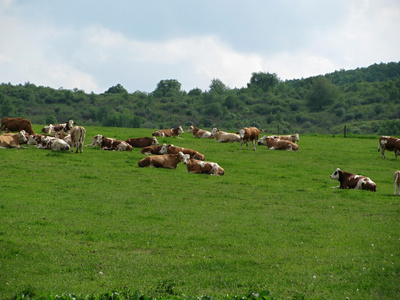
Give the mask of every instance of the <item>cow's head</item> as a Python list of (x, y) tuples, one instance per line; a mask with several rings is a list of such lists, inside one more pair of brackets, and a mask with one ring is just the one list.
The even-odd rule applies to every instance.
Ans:
[(76, 124), (73, 120), (69, 120), (68, 122), (68, 126), (70, 129), (74, 127), (73, 126)]
[(184, 131), (181, 125), (180, 127), (179, 125), (178, 130), (178, 134), (184, 134)]
[(28, 139), (27, 139), (25, 130), (23, 130), (19, 132), (19, 142), (20, 144), (24, 144), (27, 143)]
[(295, 134), (293, 134), (292, 137), (294, 137), (295, 142), (299, 141), (299, 134), (297, 133)]
[(164, 143), (161, 148), (159, 152), (161, 154), (167, 154), (168, 150), (167, 152), (167, 144)]
[(95, 146), (101, 146), (103, 137), (101, 134), (97, 134), (99, 135), (94, 136), (92, 140), (92, 144), (90, 145)]
[(212, 135), (215, 136), (216, 136), (216, 135), (219, 130), (220, 129), (214, 128), (212, 130)]
[(267, 136), (263, 136), (263, 137), (259, 139), (258, 144), (259, 145), (267, 145), (267, 139), (268, 137)]
[(178, 154), (178, 156), (181, 162), (182, 161), (185, 165), (188, 164), (190, 157), (190, 155), (188, 154), (184, 154), (184, 153), (180, 151)]
[(243, 139), (245, 134), (245, 130), (244, 129), (240, 129), (238, 135), (239, 133), (240, 138)]
[(152, 139), (152, 144), (150, 145), (159, 145), (159, 143), (155, 136), (153, 136)]
[(330, 175), (330, 178), (335, 180), (339, 180), (339, 173), (340, 169), (338, 167), (335, 171), (335, 172)]
[(194, 125), (190, 126), (187, 132), (189, 133), (193, 133), (195, 127), (193, 126)]

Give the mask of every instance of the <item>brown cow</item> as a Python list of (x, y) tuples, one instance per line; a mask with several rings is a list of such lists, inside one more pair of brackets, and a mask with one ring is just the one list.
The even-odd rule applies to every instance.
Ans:
[(258, 145), (263, 145), (267, 146), (270, 150), (281, 150), (296, 151), (300, 148), (299, 147), (296, 143), (286, 140), (282, 140), (273, 136), (264, 136), (258, 141)]
[(17, 134), (12, 134), (6, 133), (2, 135), (0, 135), (0, 148), (23, 148), (20, 146), (20, 142), (25, 143), (27, 142), (27, 139), (25, 134), (24, 131), (21, 131)]
[(272, 137), (278, 138), (282, 140), (286, 140), (296, 143), (299, 141), (299, 135), (297, 132), (296, 134), (286, 135), (276, 135)]
[(172, 145), (163, 144), (163, 145), (160, 151), (160, 154), (178, 154), (180, 151), (181, 153), (190, 155), (191, 158), (194, 158), (200, 160), (204, 160), (205, 158), (205, 156), (201, 153), (195, 150), (180, 147)]
[(86, 134), (86, 130), (84, 127), (80, 126), (76, 126), (71, 129), (70, 138), (71, 136), (71, 148), (74, 147), (76, 147), (76, 153), (78, 153), (78, 149), (82, 154), (83, 150), (83, 146)]
[(156, 131), (152, 133), (152, 136), (166, 137), (170, 137), (175, 136), (179, 137), (179, 134), (184, 134), (184, 132), (181, 126), (178, 126), (178, 127), (171, 129), (161, 129)]
[(141, 153), (142, 154), (150, 155), (151, 154), (158, 154), (156, 155), (160, 154), (160, 151), (162, 147), (161, 145), (151, 145), (153, 146), (149, 146), (142, 148)]
[(140, 148), (142, 148), (153, 145), (159, 145), (159, 143), (155, 136), (151, 137), (147, 137), (135, 138), (130, 138), (125, 141), (133, 147)]
[(213, 139), (214, 137), (211, 132), (206, 130), (200, 129), (195, 126), (191, 125), (193, 126), (190, 126), (187, 132), (190, 133), (192, 133), (194, 137), (198, 138), (202, 138)]
[(60, 124), (57, 124), (53, 125), (53, 129), (55, 133), (56, 132), (61, 131), (66, 133), (70, 132), (70, 131), (76, 123), (72, 120), (69, 120), (68, 122)]
[(26, 119), (22, 118), (13, 118), (3, 117), (2, 120), (0, 129), (0, 133), (3, 131), (19, 132), (23, 130), (25, 130), (29, 135), (35, 134), (32, 128), (32, 125), (30, 121)]
[(360, 175), (358, 175), (350, 173), (343, 171), (338, 168), (337, 168), (334, 173), (333, 172), (330, 176), (331, 179), (338, 180), (341, 184), (335, 188), (346, 189), (356, 189), (367, 190), (371, 191), (376, 192), (376, 185), (370, 178)]
[(224, 175), (224, 169), (217, 164), (217, 163), (198, 160), (192, 158), (187, 154), (183, 154), (181, 151), (179, 154), (181, 159), (186, 166), (187, 167), (187, 171), (191, 173), (203, 173), (213, 175)]
[(395, 153), (395, 157), (397, 160), (397, 157), (400, 152), (400, 139), (399, 139), (396, 137), (385, 136), (381, 136), (379, 140), (378, 153), (380, 150), (381, 154), (381, 157), (385, 159), (386, 159), (385, 152), (385, 150), (392, 151), (396, 152)]
[(245, 127), (240, 130), (239, 133), (241, 141), (241, 150), (243, 147), (243, 143), (245, 142), (247, 146), (247, 149), (249, 149), (249, 142), (251, 141), (253, 145), (253, 149), (255, 152), (256, 148), (256, 145), (259, 138), (259, 132), (258, 128), (254, 127), (248, 127), (250, 128)]
[(106, 150), (125, 151), (131, 151), (133, 147), (124, 141), (114, 139), (105, 137), (100, 134), (97, 135), (92, 138), (92, 143), (86, 146), (100, 146), (102, 150)]
[(162, 168), (175, 169), (180, 161), (181, 161), (180, 155), (178, 154), (162, 154), (164, 155), (148, 156), (146, 157), (140, 160), (139, 159), (138, 166), (141, 167), (151, 167)]

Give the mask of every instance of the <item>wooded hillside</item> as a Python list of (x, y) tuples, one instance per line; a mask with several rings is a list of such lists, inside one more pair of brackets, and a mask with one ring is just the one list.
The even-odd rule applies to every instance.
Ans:
[(280, 134), (298, 132), (302, 134), (314, 133), (331, 134), (342, 133), (345, 124), (350, 134), (380, 134), (400, 136), (400, 62), (373, 64), (369, 67), (352, 70), (341, 70), (321, 76), (293, 80), (283, 81), (275, 74), (261, 72), (253, 73), (246, 88), (231, 89), (218, 79), (213, 79), (207, 92), (197, 88), (189, 91), (181, 91), (181, 84), (175, 79), (161, 80), (152, 93), (137, 91), (130, 93), (120, 83), (101, 94), (87, 93), (79, 89), (70, 90), (39, 86), (29, 82), (18, 85), (3, 82), (0, 86), (0, 117), (24, 117), (36, 124), (60, 123), (72, 119), (81, 125), (93, 125), (140, 128), (170, 128), (181, 124), (185, 129), (191, 125), (209, 129), (213, 127), (236, 131), (243, 126), (254, 126), (276, 134), (279, 125)]

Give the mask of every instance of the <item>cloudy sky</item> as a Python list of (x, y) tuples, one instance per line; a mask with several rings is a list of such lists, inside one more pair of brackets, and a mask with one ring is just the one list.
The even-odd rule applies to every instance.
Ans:
[(219, 79), (230, 88), (246, 86), (253, 72), (263, 72), (276, 73), (280, 79), (304, 78), (343, 69), (348, 70), (383, 62), (400, 61), (400, 0), (112, 0), (0, 0), (0, 83), (23, 84), (27, 82), (52, 88), (81, 89), (87, 92), (101, 93), (120, 83), (131, 93), (137, 91), (153, 92), (161, 79), (177, 79), (185, 91), (197, 88), (208, 90), (212, 79)]

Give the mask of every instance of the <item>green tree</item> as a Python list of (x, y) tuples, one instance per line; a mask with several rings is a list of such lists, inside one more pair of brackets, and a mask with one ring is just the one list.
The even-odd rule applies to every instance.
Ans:
[(218, 94), (222, 94), (228, 91), (229, 89), (221, 80), (217, 79), (213, 79), (209, 87), (210, 87), (210, 92), (214, 92)]
[(108, 89), (105, 93), (106, 94), (115, 94), (128, 93), (126, 89), (120, 84), (115, 85), (117, 86), (113, 86)]
[(158, 83), (156, 88), (154, 92), (155, 96), (172, 96), (178, 92), (180, 92), (181, 87), (181, 83), (174, 79), (171, 79), (167, 80), (162, 80)]
[(13, 107), (10, 100), (6, 98), (5, 98), (3, 94), (0, 94), (1, 110), (2, 116), (8, 116), (12, 115)]
[(266, 92), (270, 90), (277, 85), (280, 81), (276, 74), (275, 73), (271, 74), (271, 73), (258, 72), (258, 73), (254, 72), (251, 77), (250, 82), (248, 86), (251, 87), (259, 88), (263, 91)]
[(322, 76), (316, 76), (313, 80), (310, 90), (306, 97), (307, 103), (309, 108), (313, 111), (319, 111), (323, 109), (323, 107), (332, 104), (338, 98), (339, 92), (338, 88), (327, 79)]

